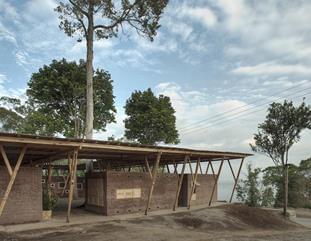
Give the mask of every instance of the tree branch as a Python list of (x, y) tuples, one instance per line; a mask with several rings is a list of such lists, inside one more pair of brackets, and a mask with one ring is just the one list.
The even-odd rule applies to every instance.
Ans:
[(74, 2), (73, 0), (69, 0), (70, 3), (76, 8), (84, 15), (88, 18), (89, 18), (88, 12), (87, 12), (84, 10), (79, 6), (75, 3)]

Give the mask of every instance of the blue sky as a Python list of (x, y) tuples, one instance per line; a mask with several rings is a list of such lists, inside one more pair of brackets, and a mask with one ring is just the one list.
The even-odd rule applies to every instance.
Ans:
[[(237, 0), (178, 0), (171, 0), (161, 20), (161, 27), (154, 42), (150, 42), (138, 36), (129, 29), (125, 29), (125, 34), (116, 39), (112, 39), (95, 42), (95, 54), (94, 67), (109, 70), (114, 81), (114, 91), (118, 111), (116, 124), (109, 125), (107, 133), (96, 133), (97, 138), (104, 138), (113, 134), (118, 137), (123, 134), (124, 105), (126, 100), (134, 90), (143, 90), (150, 87), (158, 94), (169, 95), (176, 110), (177, 124), (180, 131), (181, 145), (195, 148), (251, 152), (248, 143), (252, 142), (252, 136), (256, 131), (258, 123), (262, 122), (265, 116), (266, 102), (280, 100), (285, 96), (297, 102), (302, 102), (302, 96), (306, 96), (306, 102), (310, 104), (311, 70), (311, 2), (300, 0), (295, 1), (275, 0), (249, 1)], [(42, 65), (50, 63), (52, 59), (66, 58), (70, 60), (78, 60), (85, 57), (85, 42), (78, 43), (75, 38), (69, 38), (59, 29), (57, 15), (53, 10), (58, 2), (54, 0), (11, 0), (0, 0), (0, 95), (23, 96), (31, 73), (37, 71)], [(310, 157), (311, 136), (310, 131), (303, 133), (301, 142), (294, 147), (291, 153), (291, 161), (295, 163), (304, 158)], [(264, 156), (257, 155), (252, 158), (255, 166), (263, 166), (273, 163)], [(237, 108), (235, 112), (223, 113)], [(200, 124), (196, 122), (208, 119)], [(259, 103), (261, 107), (256, 108)]]

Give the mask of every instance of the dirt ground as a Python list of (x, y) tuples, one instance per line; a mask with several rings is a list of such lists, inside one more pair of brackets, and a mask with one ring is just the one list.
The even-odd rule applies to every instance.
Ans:
[(284, 219), (279, 213), (274, 212), (257, 208), (251, 208), (240, 205), (225, 205), (219, 207), (209, 208), (188, 212), (164, 215), (165, 216), (150, 216), (142, 218), (85, 225), (70, 226), (61, 228), (22, 232), (13, 234), (0, 233), (0, 241), (7, 241), (41, 240), (54, 241), (59, 241), (80, 240), (95, 241), (99, 240), (108, 241), (127, 241), (131, 240), (144, 241), (178, 241), (182, 240), (197, 241), (209, 240), (214, 241), (226, 240), (239, 241), (247, 240), (254, 241), (267, 240), (276, 241), (280, 240), (285, 241), (311, 241), (311, 230), (300, 225)]

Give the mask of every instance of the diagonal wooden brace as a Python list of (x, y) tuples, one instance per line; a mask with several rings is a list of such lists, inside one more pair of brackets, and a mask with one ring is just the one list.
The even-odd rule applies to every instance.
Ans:
[(0, 144), (0, 149), (3, 159), (8, 170), (10, 176), (12, 176), (13, 172), (12, 168), (8, 159), (5, 151), (3, 146), (1, 145)]
[(10, 193), (13, 186), (18, 172), (23, 159), (27, 149), (27, 148), (26, 144), (22, 149), (17, 161), (16, 165), (13, 172), (12, 171), (12, 175), (10, 175), (10, 180), (3, 197), (0, 204), (0, 216), (2, 215), (4, 208)]
[(67, 218), (66, 220), (68, 224), (70, 222), (71, 208), (73, 197), (74, 188), (76, 179), (77, 164), (78, 160), (78, 149), (76, 148), (73, 153), (72, 160), (72, 164), (70, 169), (71, 169), (69, 174), (70, 178), (70, 183), (69, 190), (68, 201)]
[(173, 207), (173, 211), (175, 211), (178, 205), (178, 201), (181, 188), (183, 180), (185, 168), (188, 160), (189, 158), (189, 156), (185, 156), (185, 158), (183, 164), (181, 173), (179, 177), (177, 190), (175, 198), (174, 206)]
[(196, 184), (198, 172), (200, 164), (200, 160), (201, 161), (199, 157), (196, 164), (196, 167), (194, 177), (192, 181), (193, 181), (192, 183), (191, 190), (188, 202), (188, 209), (190, 209), (192, 197), (195, 190), (195, 188), (197, 184)]
[[(209, 206), (211, 206), (211, 205), (215, 191), (216, 187), (218, 183), (219, 178), (222, 168), (224, 161), (224, 159), (223, 160), (222, 158), (221, 163), (216, 177), (215, 174), (214, 175), (215, 179), (212, 192), (211, 197), (209, 202)], [(215, 172), (214, 171), (212, 167), (213, 173)]]
[(146, 168), (148, 172), (151, 179), (153, 178), (150, 166), (148, 160), (148, 159), (146, 156), (145, 159)]
[(149, 214), (148, 213), (151, 201), (154, 188), (157, 175), (157, 173), (161, 157), (162, 153), (160, 151), (157, 156), (155, 165), (153, 169), (152, 180), (149, 192), (147, 204), (145, 212), (145, 215)]
[(231, 195), (229, 203), (230, 202), (231, 204), (233, 197), (236, 187), (240, 174), (241, 170), (244, 160), (244, 158), (242, 158), (241, 161), (238, 171), (236, 178), (233, 174), (235, 180)]

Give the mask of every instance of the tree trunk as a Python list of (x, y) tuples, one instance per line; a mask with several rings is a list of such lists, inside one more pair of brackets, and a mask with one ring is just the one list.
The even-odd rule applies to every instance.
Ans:
[(283, 215), (286, 216), (287, 214), (288, 198), (288, 166), (286, 163), (285, 166), (283, 168), (284, 185), (284, 191), (283, 208)]
[[(86, 79), (87, 83), (86, 94), (86, 120), (85, 135), (86, 139), (92, 139), (93, 137), (93, 128), (94, 112), (93, 89), (93, 40), (94, 24), (93, 13), (94, 9), (94, 5), (93, 0), (89, 0), (89, 4), (88, 13), (89, 17), (88, 22), (88, 26), (86, 39), (87, 45), (87, 49), (86, 72)], [(92, 171), (93, 168), (92, 161), (87, 161), (86, 164), (86, 171)]]

